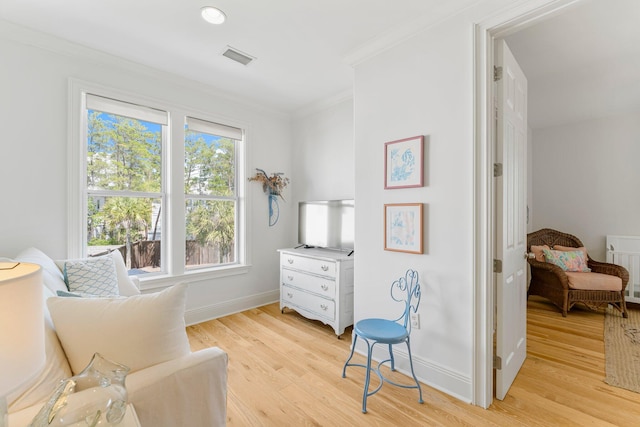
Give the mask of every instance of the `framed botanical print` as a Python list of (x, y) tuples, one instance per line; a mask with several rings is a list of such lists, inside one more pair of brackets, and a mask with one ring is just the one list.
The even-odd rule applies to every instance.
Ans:
[(423, 203), (406, 203), (404, 204), (384, 204), (384, 220), (385, 224), (384, 237), (384, 250), (402, 252), (419, 254), (423, 253)]
[(385, 176), (384, 189), (393, 189), (417, 187), (423, 187), (424, 169), (423, 171), (424, 161), (423, 149), (424, 145), (424, 136), (413, 137), (385, 143)]

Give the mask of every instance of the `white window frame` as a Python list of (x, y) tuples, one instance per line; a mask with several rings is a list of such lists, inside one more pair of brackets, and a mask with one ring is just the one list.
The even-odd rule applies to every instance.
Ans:
[[(108, 98), (94, 93), (85, 92), (81, 97), (84, 104), (81, 119), (83, 123), (80, 140), (82, 143), (80, 159), (86, 160), (87, 156), (87, 110), (99, 111), (144, 121), (162, 125), (161, 144), (161, 153), (163, 169), (161, 176), (160, 191), (147, 193), (136, 191), (120, 190), (116, 191), (108, 190), (90, 190), (86, 188), (87, 177), (86, 172), (86, 162), (82, 161), (81, 170), (82, 179), (80, 182), (85, 184), (82, 189), (83, 195), (84, 225), (86, 223), (88, 200), (91, 196), (118, 197), (131, 197), (135, 198), (144, 197), (152, 199), (161, 199), (161, 223), (165, 225), (166, 219), (168, 185), (166, 169), (168, 157), (166, 153), (168, 145), (168, 136), (170, 131), (169, 112), (155, 108)], [(166, 273), (168, 269), (164, 266), (166, 247), (167, 249), (166, 239), (161, 239), (161, 259), (162, 273)], [(88, 238), (86, 225), (82, 229), (82, 242), (86, 242)], [(87, 255), (87, 246), (83, 243), (82, 250), (82, 257)]]
[[(248, 273), (250, 266), (248, 255), (249, 240), (246, 193), (246, 144), (249, 125), (245, 123), (152, 98), (140, 96), (86, 81), (69, 79), (68, 158), (67, 254), (69, 258), (86, 258), (86, 227), (87, 205), (86, 176), (86, 94), (92, 94), (112, 99), (168, 112), (168, 131), (162, 147), (163, 163), (163, 186), (166, 208), (162, 215), (163, 227), (163, 246), (161, 264), (165, 272), (138, 276), (142, 290), (164, 287), (183, 281), (187, 276), (189, 281), (198, 281)], [(186, 271), (185, 261), (185, 232), (184, 158), (185, 124), (186, 117), (193, 117), (212, 122), (225, 124), (243, 130), (244, 138), (236, 142), (237, 228), (236, 242), (237, 258), (235, 263)]]
[[(239, 208), (240, 194), (238, 188), (240, 184), (240, 178), (238, 164), (238, 160), (242, 155), (242, 151), (241, 147), (244, 140), (243, 129), (205, 120), (195, 117), (185, 116), (184, 127), (191, 131), (219, 137), (228, 138), (234, 141), (234, 155), (236, 167), (234, 169), (234, 195), (230, 197), (224, 197), (217, 195), (191, 194), (183, 193), (185, 198), (184, 209), (187, 199), (195, 200), (224, 201), (230, 201), (234, 202), (235, 209), (234, 221), (235, 235), (237, 236), (239, 232)], [(231, 264), (236, 264), (239, 258), (238, 245), (234, 245), (234, 258), (236, 261)], [(193, 266), (187, 272), (192, 272), (203, 269), (208, 268), (203, 266)], [(186, 146), (186, 137), (182, 139), (183, 148)], [(222, 266), (214, 268), (224, 268)]]

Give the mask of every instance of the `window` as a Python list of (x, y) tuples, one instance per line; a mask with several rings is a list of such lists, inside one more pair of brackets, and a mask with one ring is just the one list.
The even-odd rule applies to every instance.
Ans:
[(158, 228), (165, 199), (162, 182), (164, 167), (162, 157), (162, 149), (167, 127), (167, 113), (92, 95), (86, 95), (86, 162), (85, 167), (87, 204), (86, 208), (87, 252), (88, 256), (96, 256), (114, 249), (122, 250), (128, 267), (134, 272), (143, 273), (161, 270), (161, 232)]
[[(184, 107), (176, 107), (98, 88), (79, 82), (72, 82), (72, 129), (79, 129), (72, 136), (70, 164), (78, 166), (70, 168), (69, 255), (75, 257), (96, 256), (115, 249), (122, 252), (131, 274), (139, 275), (143, 282), (169, 279), (186, 274), (226, 275), (242, 272), (246, 265), (244, 253), (244, 211), (242, 200), (244, 166), (244, 133), (241, 127), (222, 124), (203, 113), (187, 111)], [(177, 173), (180, 164), (184, 164), (184, 174)]]
[(187, 116), (185, 138), (185, 166), (184, 175), (185, 191), (186, 257), (185, 261), (187, 269), (203, 266), (233, 263), (237, 259), (235, 242), (237, 218), (236, 165), (236, 141), (243, 137), (240, 129), (201, 120)]

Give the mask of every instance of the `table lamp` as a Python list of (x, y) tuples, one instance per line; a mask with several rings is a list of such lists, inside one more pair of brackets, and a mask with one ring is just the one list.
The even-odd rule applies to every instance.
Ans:
[(35, 264), (12, 262), (0, 262), (0, 427), (7, 427), (7, 396), (38, 374), (44, 365), (45, 361), (44, 326), (42, 276), (41, 267)]

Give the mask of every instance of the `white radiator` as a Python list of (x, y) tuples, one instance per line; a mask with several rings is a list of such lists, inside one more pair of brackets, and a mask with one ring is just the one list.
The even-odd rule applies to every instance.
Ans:
[(625, 297), (626, 301), (640, 303), (640, 236), (616, 236), (608, 235), (606, 238), (606, 257), (607, 262), (623, 266), (629, 271), (629, 282), (626, 288)]

